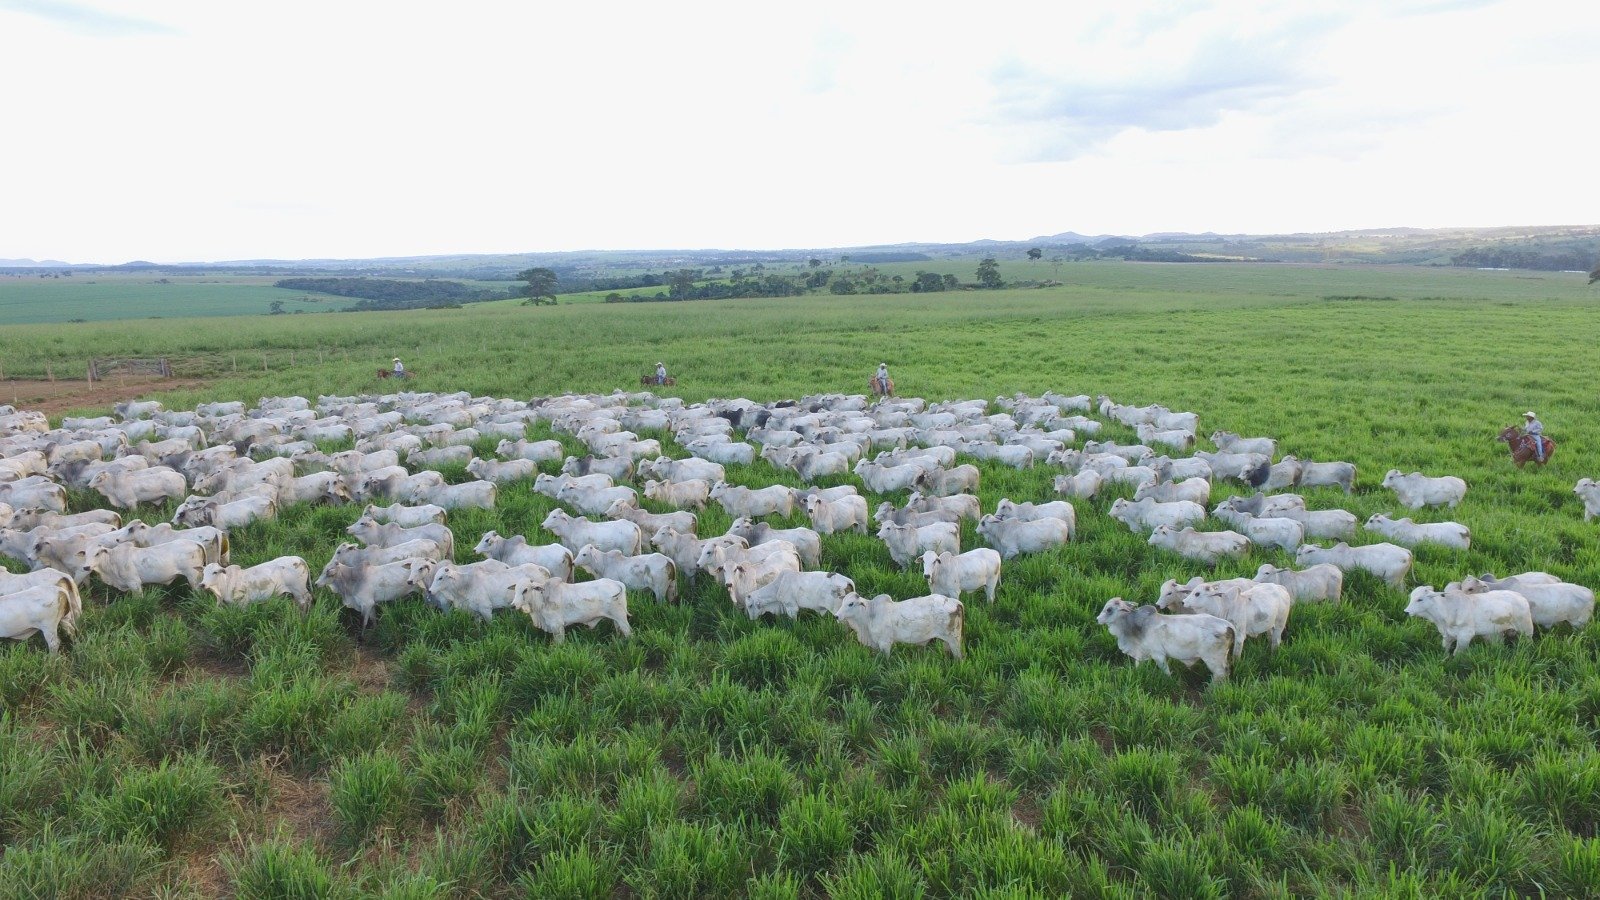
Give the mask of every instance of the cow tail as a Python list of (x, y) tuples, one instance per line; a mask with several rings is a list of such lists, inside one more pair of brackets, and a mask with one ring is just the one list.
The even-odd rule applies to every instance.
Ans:
[(948, 620), (947, 625), (954, 636), (958, 645), (964, 645), (964, 617), (965, 609), (964, 604), (957, 600)]
[(666, 597), (669, 602), (675, 603), (679, 603), (679, 595), (677, 571), (676, 563), (669, 559), (668, 564), (668, 581)]
[(226, 566), (230, 564), (231, 552), (231, 548), (227, 532), (223, 530), (220, 540), (220, 558), (216, 561), (220, 565)]
[(81, 595), (76, 580), (69, 576), (64, 578), (68, 600), (68, 606), (67, 615), (63, 617), (62, 623), (66, 632), (69, 636), (76, 637), (76, 620), (82, 613), (82, 606)]

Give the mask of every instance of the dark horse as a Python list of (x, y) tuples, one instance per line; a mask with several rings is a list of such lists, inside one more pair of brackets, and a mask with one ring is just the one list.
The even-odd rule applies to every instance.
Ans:
[(1541, 437), (1544, 443), (1543, 462), (1538, 459), (1533, 441), (1533, 437), (1524, 433), (1518, 426), (1513, 425), (1505, 428), (1499, 433), (1497, 440), (1508, 444), (1514, 462), (1520, 470), (1528, 461), (1533, 461), (1541, 465), (1549, 461), (1557, 446), (1550, 439)]
[(670, 375), (666, 377), (664, 381), (659, 380), (654, 374), (641, 375), (641, 384), (646, 386), (657, 385), (672, 386), (676, 384), (675, 378)]

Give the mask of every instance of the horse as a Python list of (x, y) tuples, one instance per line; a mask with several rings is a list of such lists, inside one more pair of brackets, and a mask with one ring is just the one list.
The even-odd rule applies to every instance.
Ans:
[(881, 382), (878, 376), (875, 374), (869, 378), (869, 387), (871, 392), (874, 397), (880, 399), (894, 396), (894, 383), (892, 378), (888, 379), (886, 385)]
[(641, 376), (640, 384), (644, 386), (672, 386), (676, 384), (675, 378), (669, 375), (663, 380), (658, 380), (654, 374), (646, 374)]
[(390, 369), (384, 368), (380, 368), (376, 370), (376, 377), (379, 379), (397, 378), (404, 379), (411, 377), (411, 373), (407, 371), (396, 372)]
[(1530, 460), (1542, 465), (1548, 462), (1556, 448), (1555, 442), (1541, 436), (1543, 441), (1544, 457), (1542, 461), (1538, 459), (1533, 441), (1533, 437), (1525, 433), (1516, 425), (1506, 426), (1499, 434), (1497, 440), (1507, 444), (1515, 464), (1520, 470)]

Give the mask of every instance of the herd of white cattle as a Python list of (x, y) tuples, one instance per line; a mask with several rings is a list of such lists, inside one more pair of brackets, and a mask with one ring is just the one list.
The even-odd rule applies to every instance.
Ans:
[[(629, 636), (628, 590), (675, 603), (681, 579), (712, 578), (750, 618), (808, 610), (834, 616), (873, 649), (937, 641), (962, 656), (965, 594), (980, 591), (993, 603), (1005, 561), (1070, 543), (1078, 525), (1072, 499), (1094, 498), (1106, 484), (1134, 485), (1133, 499), (1114, 500), (1108, 514), (1157, 547), (1211, 566), (1260, 546), (1292, 553), (1301, 570), (1262, 565), (1254, 578), (1168, 580), (1151, 606), (1108, 600), (1098, 617), (1134, 661), (1205, 663), (1214, 680), (1224, 678), (1247, 638), (1264, 634), (1277, 647), (1295, 603), (1339, 601), (1346, 572), (1364, 570), (1403, 590), (1419, 543), (1466, 551), (1472, 538), (1465, 525), (1373, 515), (1363, 528), (1389, 541), (1355, 546), (1358, 517), (1344, 510), (1311, 510), (1293, 488), (1321, 485), (1355, 491), (1355, 466), (1278, 456), (1276, 440), (1214, 431), (1215, 452), (1197, 451), (1198, 415), (1057, 394), (936, 403), (832, 394), (767, 404), (738, 399), (691, 404), (645, 392), (519, 400), (422, 393), (351, 397), (263, 398), (253, 409), (232, 401), (171, 412), (155, 401), (119, 403), (113, 417), (66, 419), (53, 429), (43, 414), (0, 406), (0, 553), (31, 568), (27, 575), (0, 574), (0, 636), (23, 641), (38, 632), (53, 653), (81, 611), (80, 588), (92, 575), (119, 592), (182, 580), (228, 604), (245, 605), (284, 596), (309, 609), (313, 585), (330, 590), (370, 625), (379, 606), (412, 594), (489, 619), (497, 608), (517, 609), (559, 642), (569, 627), (609, 621)], [(1448, 650), (1564, 622), (1582, 629), (1593, 614), (1594, 592), (1538, 571), (1498, 580), (1488, 575), (1412, 591), (1406, 612), (1435, 623)], [(230, 534), (296, 503), (366, 504), (315, 581), (305, 559), (284, 556), (246, 569), (230, 563)], [(921, 566), (931, 594), (902, 600), (859, 596), (849, 575), (822, 570), (822, 537), (848, 531), (864, 534), (871, 526), (900, 567)], [(487, 531), (473, 548), (480, 562), (457, 564), (450, 510), (495, 507), (498, 485), (525, 480), (560, 504), (542, 522), (552, 544)], [(1002, 500), (985, 515), (976, 496), (981, 471), (957, 455), (1015, 467), (1057, 466), (1056, 499)], [(1407, 508), (1457, 506), (1468, 488), (1460, 478), (1389, 471), (1381, 483)], [(97, 493), (121, 511), (178, 501), (173, 522), (151, 525), (104, 508), (68, 512), (68, 487)], [(814, 486), (755, 488), (728, 483), (725, 465), (751, 465), (758, 457)], [(700, 537), (698, 513), (713, 502), (735, 518), (726, 534)], [(872, 495), (910, 493), (903, 507), (881, 497), (875, 510), (853, 484), (817, 488), (819, 478), (852, 476)], [(526, 439), (534, 421), (585, 445), (586, 456), (568, 456), (561, 441)], [(1135, 431), (1137, 445), (1093, 440), (1108, 420)], [(1585, 478), (1576, 488), (1589, 518), (1600, 512), (1600, 486)], [(1259, 490), (1211, 504), (1213, 484), (1231, 480)], [(674, 460), (641, 431), (669, 434), (690, 456)], [(986, 547), (961, 551), (959, 525), (971, 519)], [(800, 510), (811, 527), (775, 528), (763, 519)], [(441, 465), (463, 466), (474, 480), (447, 484)], [(473, 446), (497, 438), (496, 459), (477, 458)], [(1208, 511), (1230, 530), (1201, 530)], [(657, 513), (641, 507), (640, 494), (673, 512)], [(351, 442), (351, 450), (327, 453), (317, 445)], [(558, 476), (537, 470), (559, 460)]]

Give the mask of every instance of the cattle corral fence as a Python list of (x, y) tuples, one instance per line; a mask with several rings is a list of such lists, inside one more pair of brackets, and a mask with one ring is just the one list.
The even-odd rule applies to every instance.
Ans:
[(87, 368), (87, 379), (91, 383), (101, 380), (109, 376), (124, 375), (150, 375), (168, 378), (173, 376), (172, 368), (169, 361), (166, 357), (151, 359), (90, 359)]

